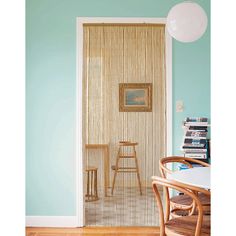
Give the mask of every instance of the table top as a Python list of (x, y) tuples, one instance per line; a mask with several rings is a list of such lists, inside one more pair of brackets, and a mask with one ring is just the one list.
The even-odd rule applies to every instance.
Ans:
[(106, 148), (110, 145), (108, 144), (85, 144), (85, 147), (88, 148), (93, 148), (95, 149), (100, 148)]
[(211, 189), (210, 176), (210, 167), (194, 167), (196, 168), (185, 169), (187, 170), (176, 171), (171, 174), (168, 174), (167, 178), (170, 179), (175, 180), (182, 183), (191, 185), (206, 189)]

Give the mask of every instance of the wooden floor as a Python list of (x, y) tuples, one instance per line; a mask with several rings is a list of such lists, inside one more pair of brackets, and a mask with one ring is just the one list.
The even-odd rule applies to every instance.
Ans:
[(91, 236), (100, 235), (100, 236), (104, 235), (108, 235), (113, 236), (111, 235), (120, 236), (128, 235), (139, 236), (159, 236), (159, 227), (95, 227), (73, 228), (45, 228), (27, 227), (26, 230), (26, 236), (85, 236)]

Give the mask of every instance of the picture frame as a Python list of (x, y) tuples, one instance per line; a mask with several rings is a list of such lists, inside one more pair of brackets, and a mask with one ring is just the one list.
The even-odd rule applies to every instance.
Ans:
[(151, 112), (152, 110), (152, 83), (120, 83), (119, 86), (119, 111), (122, 112)]

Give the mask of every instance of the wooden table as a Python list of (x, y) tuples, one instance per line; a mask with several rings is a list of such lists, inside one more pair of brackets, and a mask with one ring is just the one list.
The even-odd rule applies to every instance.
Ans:
[(185, 169), (187, 170), (176, 171), (171, 174), (168, 174), (167, 177), (169, 179), (175, 180), (182, 183), (187, 184), (198, 187), (206, 189), (211, 189), (210, 177), (210, 173), (211, 167), (194, 167), (196, 168)]
[(102, 149), (103, 151), (103, 155), (104, 171), (104, 186), (105, 196), (107, 196), (107, 192), (109, 185), (109, 144), (85, 144), (85, 148), (88, 149)]

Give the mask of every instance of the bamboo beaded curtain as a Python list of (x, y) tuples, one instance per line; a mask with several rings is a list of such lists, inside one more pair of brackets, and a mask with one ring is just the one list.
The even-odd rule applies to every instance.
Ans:
[[(151, 175), (159, 175), (159, 158), (165, 156), (166, 150), (166, 86), (165, 63), (165, 25), (158, 24), (85, 24), (83, 28), (84, 29), (83, 50), (83, 140), (84, 144), (105, 143), (109, 143), (110, 169), (115, 163), (119, 140), (128, 140), (139, 143), (136, 150), (139, 164), (142, 186), (151, 187)], [(119, 83), (152, 83), (152, 112), (119, 112)], [(98, 182), (98, 186), (102, 187), (103, 176), (102, 152), (90, 150), (89, 153), (83, 149), (87, 165), (97, 166), (99, 175)], [(122, 174), (117, 178), (116, 186), (137, 186), (137, 180), (134, 174), (130, 175)], [(110, 183), (112, 180), (114, 172), (110, 171)]]

